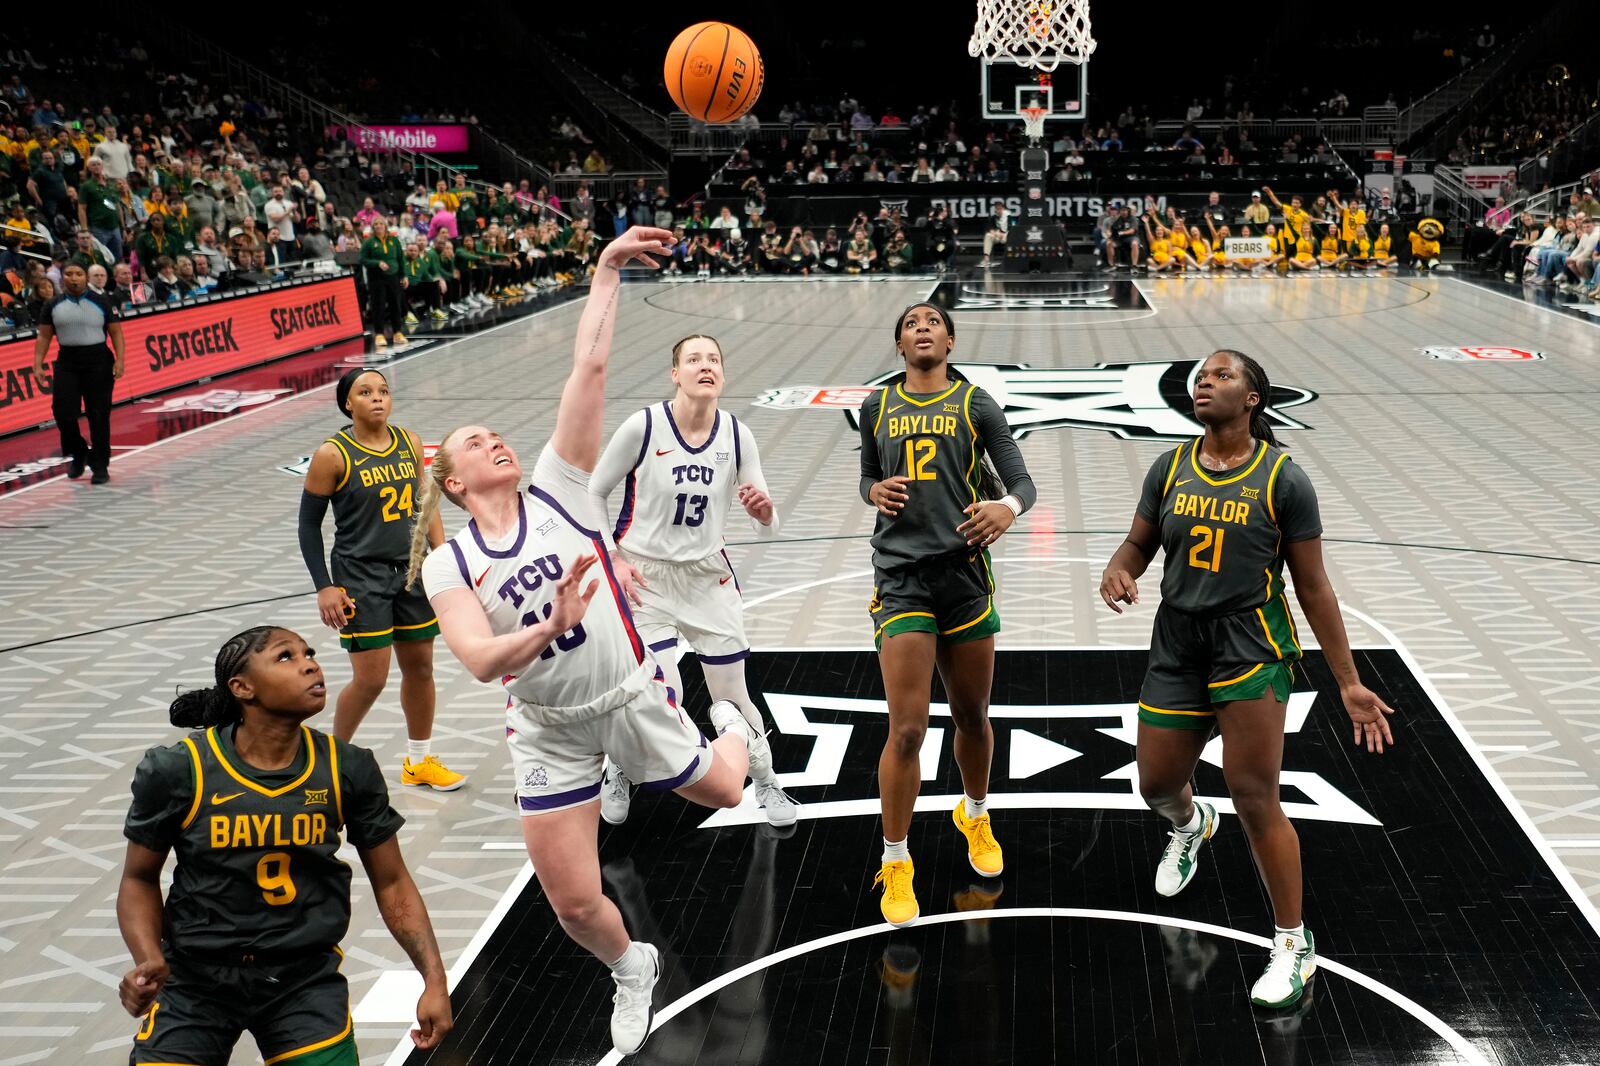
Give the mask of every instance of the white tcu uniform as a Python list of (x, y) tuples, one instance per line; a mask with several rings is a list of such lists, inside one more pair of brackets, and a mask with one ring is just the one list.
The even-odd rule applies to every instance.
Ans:
[(547, 813), (590, 801), (598, 796), (606, 754), (633, 780), (660, 790), (695, 783), (711, 768), (711, 755), (703, 735), (682, 716), (654, 661), (646, 653), (591, 516), (587, 474), (567, 464), (547, 445), (536, 462), (532, 484), (520, 496), (518, 530), (499, 541), (486, 540), (473, 521), (426, 558), (421, 573), (430, 598), (449, 588), (468, 588), (478, 598), (496, 636), (511, 633), (549, 617), (556, 583), (580, 554), (599, 554), (603, 582), (580, 624), (554, 641), (521, 672), (503, 679), (508, 693), (507, 740), (513, 758), (519, 806), (524, 814)]
[[(679, 430), (667, 401), (635, 413), (618, 429), (598, 462), (590, 485), (596, 513), (606, 514), (606, 499), (619, 481), (624, 483), (623, 499), (612, 534), (616, 546), (645, 579), (635, 616), (643, 639), (653, 654), (670, 654), (684, 640), (706, 665), (739, 662), (749, 655), (739, 583), (723, 546), (729, 508), (737, 505), (738, 485), (748, 483), (767, 491), (753, 435), (730, 412), (718, 411), (705, 444), (690, 448)], [(755, 523), (758, 536), (772, 536), (777, 530), (776, 515), (770, 527)]]

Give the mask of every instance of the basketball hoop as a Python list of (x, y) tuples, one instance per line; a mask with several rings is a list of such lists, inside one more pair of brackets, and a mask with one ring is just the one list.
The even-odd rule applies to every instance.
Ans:
[(1096, 44), (1092, 36), (1087, 0), (977, 0), (977, 20), (968, 47), (969, 55), (986, 59), (1007, 58), (1022, 66), (1052, 72), (1060, 62), (1082, 64), (1093, 54)]
[(1043, 107), (1024, 107), (1020, 112), (1023, 121), (1026, 136), (1032, 141), (1040, 141), (1044, 135), (1044, 124), (1049, 112)]

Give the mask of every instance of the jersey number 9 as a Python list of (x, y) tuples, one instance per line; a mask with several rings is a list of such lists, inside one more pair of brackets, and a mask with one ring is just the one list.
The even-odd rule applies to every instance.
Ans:
[(293, 902), (297, 895), (297, 889), (290, 875), (290, 855), (280, 850), (261, 855), (256, 868), (257, 880), (265, 902), (272, 906), (282, 906)]

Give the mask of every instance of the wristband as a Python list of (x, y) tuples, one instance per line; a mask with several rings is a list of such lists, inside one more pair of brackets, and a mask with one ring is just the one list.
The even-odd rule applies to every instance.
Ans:
[(1023, 511), (1023, 506), (1020, 500), (1013, 495), (1008, 494), (998, 501), (1008, 507), (1013, 513), (1014, 517), (1019, 517)]

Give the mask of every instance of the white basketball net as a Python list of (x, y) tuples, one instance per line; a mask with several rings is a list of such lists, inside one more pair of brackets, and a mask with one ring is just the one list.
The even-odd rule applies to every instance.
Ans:
[(1096, 43), (1092, 37), (1087, 0), (977, 0), (977, 20), (968, 47), (969, 55), (987, 59), (1008, 58), (1025, 67), (1051, 71), (1061, 62), (1082, 63), (1093, 53)]

